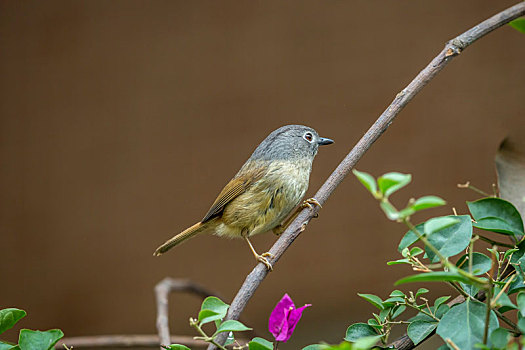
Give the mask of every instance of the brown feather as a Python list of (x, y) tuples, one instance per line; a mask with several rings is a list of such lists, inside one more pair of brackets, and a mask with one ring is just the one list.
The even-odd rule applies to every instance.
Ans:
[(266, 167), (257, 167), (255, 162), (246, 163), (239, 172), (222, 190), (201, 222), (204, 223), (221, 214), (224, 210), (225, 206), (237, 197), (245, 192), (252, 185), (263, 176), (266, 170)]
[(205, 231), (209, 225), (207, 224), (205, 225), (199, 222), (173, 237), (157, 248), (155, 252), (154, 251), (154, 256), (159, 256), (161, 255), (175, 246), (180, 244), (190, 238), (201, 232)]

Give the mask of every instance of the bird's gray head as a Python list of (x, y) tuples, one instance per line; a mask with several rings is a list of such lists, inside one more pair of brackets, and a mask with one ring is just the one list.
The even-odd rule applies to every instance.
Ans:
[(327, 145), (333, 143), (331, 139), (320, 137), (318, 133), (313, 129), (309, 127), (300, 125), (286, 125), (274, 131), (263, 140), (253, 153), (251, 157), (252, 160), (283, 160), (306, 159), (312, 160), (317, 153), (319, 145)]

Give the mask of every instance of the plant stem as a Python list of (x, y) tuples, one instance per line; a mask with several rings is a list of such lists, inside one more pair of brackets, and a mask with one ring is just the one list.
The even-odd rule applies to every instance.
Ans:
[(480, 239), (492, 245), (496, 245), (498, 246), (511, 248), (515, 248), (515, 245), (512, 244), (495, 241), (487, 237), (481, 236), (483, 235), (478, 235)]
[(441, 320), (429, 312), (425, 311), (422, 309), (420, 309), (416, 306), (412, 304), (406, 303), (406, 301), (404, 305), (405, 305), (414, 309), (434, 319), (434, 320), (439, 322)]
[(471, 298), (472, 300), (472, 297), (462, 289), (453, 282), (448, 282), (449, 285), (463, 296), (467, 299)]
[(498, 261), (497, 247), (493, 246), (491, 251), (492, 258), (492, 262), (488, 280), (488, 287), (486, 290), (486, 307), (487, 307), (485, 320), (485, 324), (483, 340), (483, 344), (485, 345), (487, 344), (490, 319), (490, 313), (492, 305), (493, 289), (493, 281), (495, 265), (497, 265)]
[(516, 324), (505, 316), (500, 312), (499, 311), (494, 309), (493, 311), (495, 312), (498, 318), (499, 318), (509, 326), (513, 329), (513, 333), (519, 335), (521, 334)]
[(190, 325), (194, 327), (202, 336), (204, 338), (203, 340), (212, 344), (218, 348), (222, 350), (229, 350), (220, 344), (216, 342), (215, 342), (213, 338), (208, 336), (202, 329), (198, 323), (194, 320), (190, 318)]
[(483, 340), (483, 344), (486, 345), (487, 343), (489, 326), (490, 318), (491, 305), (492, 289), (492, 283), (490, 282), (490, 286), (487, 291), (487, 297), (486, 304), (487, 308), (485, 320), (485, 326)]
[(508, 280), (504, 286), (492, 301), (491, 304), (492, 307), (495, 307), (497, 301), (501, 296), (504, 292), (505, 290), (510, 284), (514, 279), (515, 275), (511, 275)]
[(418, 237), (436, 256), (438, 256), (443, 266), (444, 266), (450, 269), (454, 269), (457, 273), (470, 280), (480, 285), (484, 286), (486, 285), (485, 281), (478, 278), (466, 272), (461, 269), (457, 269), (455, 265), (451, 264), (447, 259), (447, 258), (442, 255), (437, 248), (436, 249), (420, 231), (410, 222), (408, 218), (403, 219), (403, 221)]
[(486, 197), (492, 197), (492, 196), (485, 192), (475, 187), (470, 184), (470, 181), (468, 181), (464, 184), (457, 184), (457, 187), (460, 188), (466, 188), (478, 193)]
[(469, 249), (469, 256), (468, 263), (469, 267), (468, 271), (471, 275), (472, 271), (473, 259), (473, 253), (474, 243), (477, 238), (476, 239), (472, 238), (474, 239), (471, 239)]
[(403, 221), (409, 228), (411, 230), (417, 235), (419, 240), (420, 240), (437, 256), (438, 256), (443, 265), (446, 261), (446, 258), (440, 253), (438, 249), (434, 247), (422, 233), (412, 224), (408, 218), (404, 218)]

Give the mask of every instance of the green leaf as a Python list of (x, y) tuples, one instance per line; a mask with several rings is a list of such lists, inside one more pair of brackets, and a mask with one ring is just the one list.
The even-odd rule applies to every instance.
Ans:
[[(448, 257), (453, 256), (463, 251), (470, 243), (472, 236), (472, 224), (470, 216), (466, 215), (461, 215), (452, 217), (461, 221), (458, 223), (440, 230), (435, 231), (427, 237), (429, 243), (433, 245), (443, 256)], [(426, 248), (426, 252), (429, 259), (433, 262), (439, 261), (439, 257), (434, 254), (427, 246)]]
[(355, 323), (348, 327), (346, 333), (344, 340), (352, 342), (356, 342), (358, 340), (363, 337), (373, 336), (377, 336), (378, 334), (374, 329), (374, 328), (364, 323)]
[(471, 285), (464, 283), (460, 282), (460, 285), (465, 292), (469, 295), (473, 297), (475, 297), (479, 291), (481, 289), (477, 286)]
[(516, 298), (516, 300), (518, 307), (520, 313), (522, 317), (525, 317), (525, 292), (519, 292)]
[(246, 326), (240, 322), (235, 320), (227, 320), (220, 324), (220, 325), (215, 333), (216, 334), (224, 332), (237, 331), (245, 331), (253, 329)]
[[(517, 209), (509, 202), (499, 198), (485, 198), (472, 202), (466, 202), (472, 215), (472, 216), (479, 226), (487, 225), (487, 228), (479, 227), (479, 228), (494, 232), (518, 235), (523, 235), (523, 221)], [(482, 220), (484, 219), (491, 219), (489, 220)]]
[(19, 320), (26, 316), (26, 311), (15, 308), (8, 308), (0, 310), (0, 335), (7, 330), (12, 328)]
[(390, 297), (383, 302), (383, 307), (390, 307), (395, 306), (396, 303), (404, 303), (405, 300), (404, 297)]
[(516, 248), (512, 248), (508, 250), (504, 253), (504, 258), (502, 259), (506, 260), (510, 257), (514, 256), (514, 253), (519, 251), (520, 250)]
[(415, 295), (416, 300), (420, 295), (421, 295), (425, 294), (429, 292), (429, 290), (425, 288), (419, 288)]
[(520, 32), (525, 34), (525, 18), (522, 17), (509, 22), (509, 25)]
[(503, 328), (496, 328), (490, 335), (490, 340), (492, 344), (493, 347), (499, 349), (505, 349), (508, 343), (509, 337), (509, 332), (507, 329)]
[(382, 210), (383, 210), (389, 220), (395, 221), (399, 219), (400, 217), (400, 215), (396, 208), (392, 206), (389, 202), (383, 202), (383, 201), (379, 203)]
[(433, 322), (419, 321), (420, 320), (412, 322), (407, 329), (407, 334), (414, 344), (415, 345), (419, 344), (422, 341), (436, 329), (438, 324), (437, 322)]
[(445, 216), (443, 217), (436, 217), (428, 220), (424, 225), (424, 232), (426, 235), (430, 235), (437, 231), (439, 231), (449, 227), (450, 226), (454, 225), (460, 222), (461, 221), (453, 216)]
[(35, 331), (27, 329), (21, 329), (19, 336), (19, 346), (21, 350), (48, 350), (53, 348), (53, 347), (64, 335), (62, 331), (58, 329), (54, 329), (46, 331)]
[(178, 344), (173, 344), (166, 347), (165, 348), (165, 349), (172, 350), (191, 350), (191, 349), (184, 345)]
[(198, 317), (198, 321), (199, 321), (201, 325), (214, 321), (219, 321), (225, 316), (210, 310), (201, 310), (199, 313)]
[(493, 295), (495, 296), (500, 295), (497, 301), (496, 302), (496, 307), (500, 308), (499, 311), (501, 312), (505, 312), (510, 310), (517, 309), (517, 306), (513, 304), (509, 297), (508, 297), (507, 293), (503, 292), (502, 292), (500, 296), (501, 288), (499, 287), (495, 287), (494, 290)]
[(273, 350), (274, 348), (273, 343), (265, 339), (258, 337), (254, 337), (249, 343), (249, 350)]
[(358, 297), (359, 296), (367, 301), (373, 305), (380, 310), (383, 310), (383, 303), (382, 299), (375, 295), (371, 294), (364, 294), (358, 293)]
[(217, 297), (211, 296), (205, 299), (202, 304), (201, 309), (198, 316), (198, 320), (201, 325), (214, 321), (218, 320), (222, 320), (226, 315), (229, 305), (225, 303)]
[[(347, 349), (358, 350), (366, 350), (371, 348), (380, 340), (382, 336), (380, 335), (377, 335), (373, 336), (369, 336), (363, 337), (359, 339), (355, 342), (354, 343), (352, 347)], [(344, 348), (340, 347), (336, 349), (342, 349)]]
[(205, 298), (202, 304), (201, 309), (202, 310), (209, 310), (213, 311), (218, 314), (222, 314), (226, 315), (226, 313), (229, 307), (229, 305), (225, 303), (221, 300), (219, 298), (212, 296), (208, 296), (210, 297)]
[(399, 214), (399, 219), (401, 220), (405, 218), (409, 217), (415, 213), (415, 210), (411, 209), (413, 208), (409, 206), (399, 211), (398, 216)]
[(398, 290), (395, 290), (390, 293), (390, 297), (399, 297), (404, 298), (405, 296), (405, 295), (402, 291)]
[(518, 292), (524, 289), (525, 289), (525, 284), (521, 273), (517, 273), (505, 279), (504, 282), (508, 281), (508, 278), (512, 278), (514, 276), (513, 280), (510, 284), (507, 293), (510, 295), (514, 293)]
[(367, 324), (375, 329), (380, 330), (382, 329), (382, 327), (378, 322), (376, 319), (372, 318), (367, 321)]
[(400, 259), (393, 261), (388, 261), (387, 264), (388, 266), (400, 264), (411, 264), (409, 260), (405, 258), (406, 259)]
[(406, 306), (404, 305), (400, 305), (393, 307), (393, 310), (391, 315), (391, 319), (393, 320), (399, 316), (406, 310)]
[[(492, 265), (492, 260), (487, 256), (481, 253), (477, 252), (472, 252), (472, 275), (481, 275), (489, 271)], [(468, 259), (470, 255), (466, 254), (460, 258), (456, 264), (459, 267), (463, 270), (468, 272), (469, 268), (469, 264)]]
[(414, 257), (419, 255), (425, 252), (424, 251), (424, 250), (419, 247), (414, 247), (410, 249), (410, 256)]
[(324, 344), (311, 344), (313, 345), (309, 345), (301, 349), (304, 350), (327, 350), (332, 349), (332, 347)]
[(377, 183), (382, 194), (387, 198), (392, 194), (403, 187), (409, 184), (411, 180), (411, 174), (404, 174), (396, 172), (392, 172), (383, 175), (377, 179)]
[(495, 232), (507, 235), (513, 235), (514, 233), (513, 228), (507, 222), (502, 219), (495, 217), (487, 217), (481, 219), (473, 224), (474, 227), (487, 231)]
[(14, 347), (18, 347), (17, 345), (8, 343), (1, 341), (0, 342), (0, 350), (10, 350), (14, 348)]
[(444, 296), (437, 298), (434, 303), (434, 307), (437, 309), (438, 309), (440, 305), (444, 303), (450, 299), (450, 296)]
[(436, 282), (449, 281), (453, 281), (470, 282), (467, 278), (455, 272), (449, 271), (438, 271), (432, 272), (418, 274), (405, 277), (395, 282), (395, 285), (398, 285), (406, 283), (425, 282)]
[(357, 178), (374, 197), (376, 197), (377, 193), (377, 187), (376, 182), (373, 176), (367, 173), (358, 171), (359, 170), (353, 169), (352, 171), (353, 173)]
[[(406, 248), (418, 241), (419, 239), (416, 233), (411, 230), (404, 235), (404, 236), (399, 244), (398, 249), (399, 252), (404, 251), (402, 250)], [(425, 232), (424, 231), (424, 223), (416, 225), (416, 229), (421, 233)]]
[(426, 209), (444, 205), (447, 203), (442, 199), (436, 196), (425, 196), (418, 199), (410, 206), (414, 211), (418, 211)]
[[(437, 334), (444, 340), (448, 338), (452, 340), (460, 349), (474, 349), (476, 343), (483, 343), (483, 337), (485, 325), (486, 304), (468, 299), (464, 302), (451, 308), (442, 318), (437, 328)], [(491, 309), (489, 321), (489, 334), (499, 326), (496, 314)]]
[(525, 318), (524, 318), (519, 315), (518, 316), (518, 321), (517, 325), (520, 332), (525, 333)]
[[(450, 307), (446, 304), (441, 304), (437, 309), (437, 311), (432, 310), (436, 316), (436, 317), (441, 319), (450, 309)], [(435, 307), (434, 308), (435, 310)]]
[(392, 308), (388, 307), (380, 311), (379, 316), (381, 322), (384, 322), (390, 313), (391, 309)]

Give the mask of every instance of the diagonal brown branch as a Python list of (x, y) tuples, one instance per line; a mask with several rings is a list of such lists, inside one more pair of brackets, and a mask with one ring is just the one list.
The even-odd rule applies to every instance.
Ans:
[[(449, 62), (466, 48), (480, 38), (509, 22), (525, 14), (525, 2), (521, 2), (484, 21), (448, 42), (440, 53), (411, 81), (409, 85), (398, 94), (387, 108), (369, 129), (334, 171), (314, 196), (322, 205), (364, 154), (389, 126), (397, 115), (431, 79), (441, 71)], [(227, 319), (238, 319), (241, 313), (256, 290), (268, 273), (264, 265), (260, 262), (246, 278), (244, 282), (233, 301), (228, 312)], [(286, 250), (305, 228), (311, 219), (319, 209), (316, 205), (314, 209), (305, 208), (276, 242), (270, 250), (274, 257), (269, 262), (274, 265)], [(226, 333), (218, 342), (224, 343)], [(208, 350), (216, 349), (214, 345), (209, 345)]]

